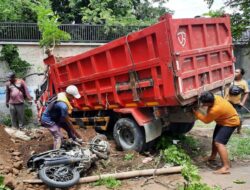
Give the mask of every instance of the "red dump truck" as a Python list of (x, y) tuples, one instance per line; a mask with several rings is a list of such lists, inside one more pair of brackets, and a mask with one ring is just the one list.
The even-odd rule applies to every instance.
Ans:
[(224, 86), (232, 81), (234, 77), (234, 61), (230, 23), (230, 18), (227, 16), (215, 18), (174, 19), (168, 14), (161, 17), (158, 23), (110, 42), (104, 45), (78, 55), (57, 60), (52, 54), (43, 61), (49, 68), (46, 84), (42, 91), (37, 91), (39, 103), (43, 106), (48, 97), (65, 90), (67, 86), (73, 84), (77, 86), (82, 97), (73, 103), (77, 110), (72, 115), (72, 120), (78, 125), (86, 127), (92, 126), (99, 130), (105, 130), (112, 129), (114, 138), (118, 146), (125, 150), (131, 150), (142, 151), (146, 144), (160, 136), (165, 129), (174, 133), (187, 133), (193, 126), (195, 119), (190, 108), (197, 100), (198, 95), (205, 90), (216, 92), (222, 91)]

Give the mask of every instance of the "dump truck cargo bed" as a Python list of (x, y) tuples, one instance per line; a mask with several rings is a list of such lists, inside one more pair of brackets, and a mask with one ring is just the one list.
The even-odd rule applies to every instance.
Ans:
[(230, 26), (230, 19), (228, 16), (217, 18), (172, 19), (171, 15), (165, 15), (159, 19), (158, 23), (136, 32), (132, 33), (94, 49), (84, 53), (58, 61), (53, 56), (49, 56), (44, 62), (50, 66), (50, 75), (52, 79), (50, 85), (50, 91), (60, 92), (65, 90), (67, 86), (73, 84), (77, 86), (82, 97), (77, 103), (78, 107), (83, 110), (92, 110), (111, 109), (127, 107), (177, 106), (192, 103), (196, 98), (198, 94), (205, 90), (210, 90), (222, 88), (225, 84), (230, 83), (233, 79), (234, 68), (233, 63), (234, 58), (232, 52), (232, 40)]

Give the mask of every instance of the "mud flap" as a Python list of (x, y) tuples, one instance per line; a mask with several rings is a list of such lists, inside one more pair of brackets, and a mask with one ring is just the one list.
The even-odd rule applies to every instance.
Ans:
[(159, 119), (157, 120), (153, 120), (150, 122), (143, 125), (145, 133), (145, 139), (146, 143), (147, 143), (155, 139), (160, 136), (161, 136), (162, 132), (162, 125), (160, 120)]

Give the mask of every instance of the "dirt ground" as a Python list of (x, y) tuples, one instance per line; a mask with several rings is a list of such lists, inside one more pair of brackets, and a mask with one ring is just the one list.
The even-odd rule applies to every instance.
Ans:
[[(0, 173), (5, 176), (14, 178), (16, 184), (12, 189), (19, 190), (49, 190), (49, 188), (44, 185), (36, 184), (37, 185), (23, 184), (21, 180), (34, 179), (38, 178), (36, 172), (30, 172), (26, 167), (26, 163), (31, 154), (45, 151), (51, 149), (53, 144), (52, 137), (48, 131), (43, 128), (33, 129), (25, 132), (27, 135), (31, 137), (31, 141), (25, 141), (11, 137), (4, 131), (4, 126), (0, 126), (0, 137), (1, 141), (0, 146)], [(155, 168), (158, 161), (158, 156), (157, 152), (150, 153), (142, 155), (132, 151), (129, 152), (117, 151), (113, 139), (109, 139), (111, 150), (110, 159), (107, 161), (100, 161), (85, 175), (95, 175), (107, 173), (112, 173), (126, 171)], [(216, 175), (211, 172), (215, 169), (213, 165), (208, 165), (202, 161), (202, 156), (196, 155), (198, 156), (192, 157), (194, 164), (198, 166), (203, 180), (205, 182), (212, 186), (219, 185), (224, 189), (237, 190), (245, 190), (250, 189), (250, 179), (249, 175), (250, 167), (250, 161), (246, 160), (236, 161), (232, 161), (232, 170), (231, 175)], [(146, 177), (135, 178), (122, 181), (122, 185), (118, 189), (124, 190), (133, 189), (141, 189), (146, 190), (155, 189), (159, 190), (164, 189), (176, 189), (178, 185), (183, 183), (184, 181), (181, 174), (173, 174), (171, 175), (166, 175), (158, 176), (154, 178)], [(199, 143), (199, 148), (203, 150), (202, 153), (208, 153), (210, 150), (211, 138), (213, 129), (196, 127), (188, 134), (195, 138)], [(69, 189), (72, 190), (83, 190), (87, 189), (96, 190), (103, 190), (108, 188), (101, 186), (94, 186), (91, 184), (80, 184)], [(95, 134), (94, 130), (89, 129), (87, 130), (79, 129), (84, 141), (87, 141), (92, 138)], [(145, 164), (141, 161), (149, 156), (153, 157), (153, 160)], [(129, 153), (134, 155), (132, 160), (124, 160), (125, 155)], [(242, 180), (246, 182), (245, 184), (236, 184), (232, 182), (236, 180)], [(162, 167), (161, 163), (158, 167)]]

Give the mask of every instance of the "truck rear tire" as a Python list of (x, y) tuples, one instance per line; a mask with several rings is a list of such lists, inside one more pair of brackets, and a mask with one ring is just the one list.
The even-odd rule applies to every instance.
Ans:
[(169, 125), (169, 129), (168, 131), (173, 134), (184, 134), (188, 132), (193, 128), (194, 124), (194, 122), (188, 123), (179, 123), (175, 122), (177, 123), (172, 123)]
[(143, 132), (142, 128), (140, 128), (134, 120), (127, 118), (121, 118), (123, 119), (119, 119), (116, 123), (113, 130), (113, 135), (116, 142), (117, 146), (123, 149), (124, 150), (134, 150), (138, 152), (142, 152), (145, 146), (145, 136)]

